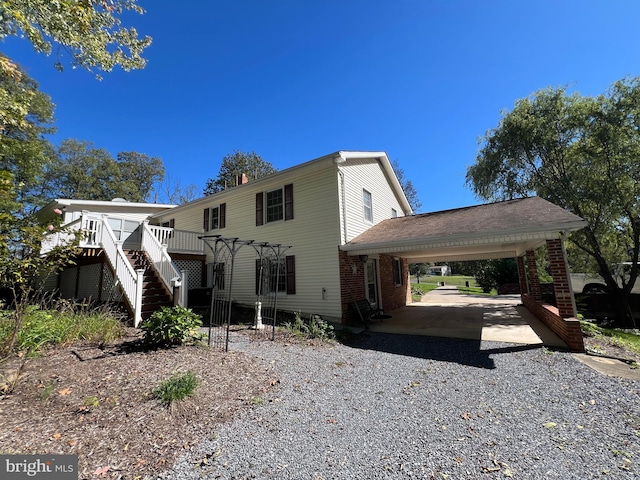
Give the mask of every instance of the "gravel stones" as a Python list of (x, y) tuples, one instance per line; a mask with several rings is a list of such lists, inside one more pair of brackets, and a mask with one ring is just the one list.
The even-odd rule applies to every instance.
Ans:
[(540, 347), (489, 342), (384, 334), (362, 334), (348, 345), (311, 346), (252, 340), (246, 335), (234, 335), (230, 349), (247, 353), (272, 366), (281, 383), (236, 420), (221, 426), (214, 436), (183, 457), (162, 478), (286, 479), (489, 478), (637, 478), (640, 472), (640, 382), (600, 375), (565, 352), (554, 352)]

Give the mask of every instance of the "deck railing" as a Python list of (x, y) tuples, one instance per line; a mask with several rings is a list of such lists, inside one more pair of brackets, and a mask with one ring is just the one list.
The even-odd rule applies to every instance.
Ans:
[[(142, 237), (141, 244), (142, 250), (146, 252), (160, 276), (163, 282), (169, 291), (173, 293), (173, 288), (177, 282), (182, 283), (182, 275), (174, 265), (170, 255), (168, 254), (166, 245), (161, 244), (155, 232), (163, 234), (165, 231), (164, 227), (152, 227), (145, 221), (142, 225)], [(179, 305), (181, 300), (177, 299)]]
[[(121, 286), (124, 293), (124, 297), (134, 314), (134, 325), (137, 327), (141, 320), (142, 302), (142, 270), (135, 270), (123, 250), (123, 242), (118, 240), (105, 217), (84, 212), (81, 218), (65, 225), (66, 232), (48, 235), (42, 242), (42, 250), (44, 254), (57, 245), (72, 241), (74, 237), (73, 231), (80, 229), (84, 232), (79, 245), (84, 248), (102, 248), (115, 274), (115, 282)], [(144, 221), (141, 225), (141, 240), (140, 249), (147, 253), (168, 291), (174, 293), (174, 287), (180, 285), (179, 294), (175, 300), (178, 305), (187, 306), (187, 275), (176, 268), (168, 252), (205, 254), (204, 243), (198, 238), (201, 233), (177, 230), (166, 227), (153, 226)]]
[(134, 326), (137, 327), (141, 321), (142, 303), (142, 282), (143, 270), (134, 270), (122, 247), (122, 242), (117, 240), (105, 217), (99, 222), (94, 222), (95, 218), (92, 218), (87, 224), (88, 228), (87, 231), (96, 233), (87, 235), (89, 244), (102, 247), (106, 257), (115, 273), (115, 282), (121, 286), (126, 300), (134, 314)]
[(178, 253), (192, 253), (205, 254), (205, 246), (200, 237), (202, 233), (173, 229), (173, 228), (148, 225), (149, 230), (158, 240), (161, 245), (166, 245), (168, 251)]

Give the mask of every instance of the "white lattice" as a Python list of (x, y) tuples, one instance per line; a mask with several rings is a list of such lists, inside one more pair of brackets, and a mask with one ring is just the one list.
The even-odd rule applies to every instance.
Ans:
[(179, 272), (186, 270), (188, 279), (188, 288), (197, 288), (202, 286), (202, 264), (200, 261), (188, 260), (173, 260)]
[(81, 299), (86, 299), (91, 298), (95, 300), (99, 299), (99, 285), (101, 268), (100, 264), (83, 265), (80, 269), (80, 275), (78, 283), (78, 292), (77, 297)]
[(70, 268), (62, 271), (60, 275), (61, 275), (60, 284), (60, 293), (61, 297), (66, 298), (75, 298), (75, 292), (77, 272), (77, 268)]
[(123, 300), (121, 289), (117, 287), (114, 283), (114, 279), (111, 270), (105, 266), (103, 273), (102, 293), (101, 300), (103, 301), (122, 302)]

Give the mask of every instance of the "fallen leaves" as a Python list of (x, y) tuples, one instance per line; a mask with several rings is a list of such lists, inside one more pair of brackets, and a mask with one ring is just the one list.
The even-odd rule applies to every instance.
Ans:
[(94, 475), (99, 476), (105, 476), (110, 469), (110, 467), (109, 466), (105, 466), (99, 468), (94, 471)]

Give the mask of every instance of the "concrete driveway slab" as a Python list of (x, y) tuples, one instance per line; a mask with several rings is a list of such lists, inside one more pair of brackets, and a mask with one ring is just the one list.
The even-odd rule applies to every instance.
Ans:
[(503, 295), (494, 297), (462, 294), (454, 286), (444, 286), (434, 290), (423, 296), (421, 301), (390, 312), (391, 318), (370, 324), (370, 330), (376, 332), (419, 335), (480, 340), (535, 345), (543, 345), (558, 348), (568, 348), (563, 342), (541, 322), (520, 304), (520, 295)]

